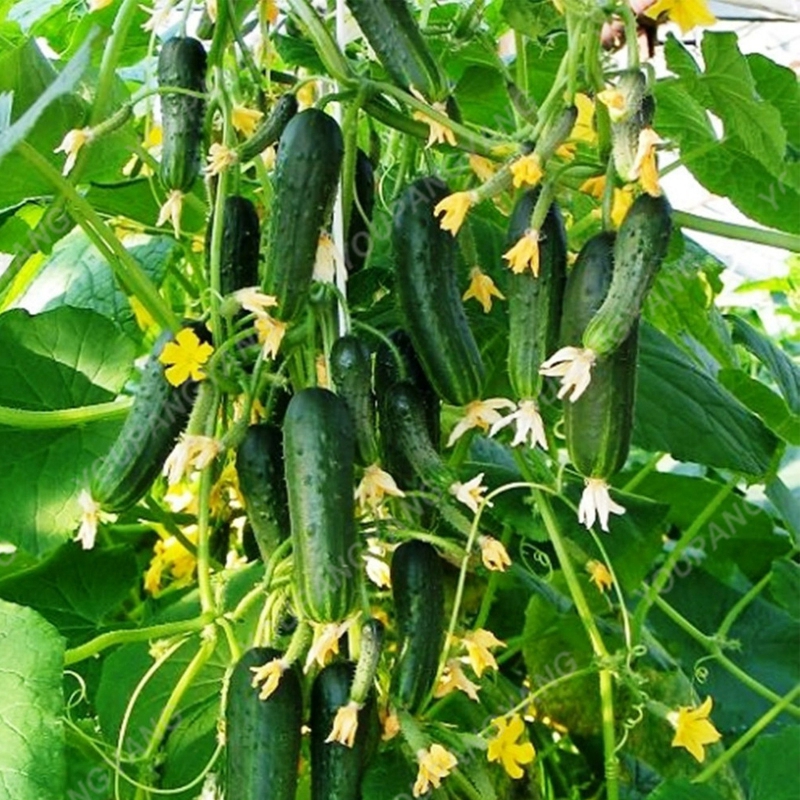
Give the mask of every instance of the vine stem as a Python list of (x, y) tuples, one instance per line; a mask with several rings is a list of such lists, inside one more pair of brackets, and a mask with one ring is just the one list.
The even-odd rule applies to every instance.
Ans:
[[(654, 603), (669, 619), (707, 650), (712, 657), (727, 671), (753, 692), (773, 703), (779, 703), (783, 700), (778, 694), (762, 684), (725, 656), (719, 642), (714, 638), (703, 633), (658, 595), (657, 594)], [(800, 718), (800, 708), (788, 703), (784, 710), (796, 718)]]
[(711, 219), (686, 212), (673, 210), (672, 215), (673, 221), (681, 227), (730, 239), (746, 241), (777, 248), (785, 249), (795, 253), (800, 252), (800, 236), (769, 229), (763, 229)]
[(147, 275), (89, 203), (39, 152), (25, 141), (18, 144), (17, 149), (24, 159), (46, 179), (65, 197), (80, 225), (108, 259), (109, 265), (122, 286), (137, 297), (145, 308), (162, 327), (177, 332), (181, 326), (171, 309), (165, 302)]
[(80, 426), (94, 421), (118, 419), (126, 416), (133, 402), (132, 397), (115, 401), (65, 409), (41, 411), (11, 408), (0, 405), (0, 425), (12, 427), (17, 429), (36, 430), (56, 429)]

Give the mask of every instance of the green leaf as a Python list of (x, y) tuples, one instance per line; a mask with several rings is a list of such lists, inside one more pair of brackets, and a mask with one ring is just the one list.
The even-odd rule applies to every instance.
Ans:
[(768, 469), (778, 441), (761, 421), (697, 366), (688, 363), (684, 353), (663, 334), (645, 323), (641, 328), (638, 384), (633, 441), (647, 450), (671, 453), (676, 459), (735, 470), (749, 475), (762, 476)]
[(687, 777), (665, 781), (659, 787), (648, 796), (647, 800), (722, 800), (722, 796), (708, 785), (692, 783)]
[(793, 535), (796, 542), (800, 539), (800, 502), (779, 476), (774, 476), (765, 487), (765, 493), (776, 509), (785, 523), (788, 529)]
[(19, 0), (12, 7), (11, 11), (8, 15), (8, 19), (18, 23), (26, 35), (29, 33), (31, 28), (42, 18), (49, 14), (56, 7), (63, 4), (64, 0)]
[(133, 550), (126, 546), (84, 552), (77, 545), (70, 543), (61, 548), (51, 557), (37, 566), (0, 581), (0, 598), (33, 608), (58, 629), (65, 638), (70, 648), (84, 642), (118, 622), (113, 617), (138, 580), (138, 566)]
[(47, 800), (64, 797), (66, 786), (66, 768), (64, 750), (62, 675), (64, 651), (63, 641), (56, 630), (35, 611), (0, 600), (0, 630), (3, 636), (0, 651), (0, 800)]
[(760, 53), (752, 53), (746, 57), (759, 96), (776, 108), (781, 116), (781, 121), (790, 145), (796, 149), (800, 149), (800, 86), (796, 75), (790, 68), (781, 66)]
[(454, 91), (458, 106), (465, 121), (489, 126), (495, 129), (505, 130), (514, 118), (509, 102), (505, 83), (496, 69), (482, 66), (471, 66), (465, 70)]
[(800, 620), (800, 565), (788, 559), (784, 558), (775, 561), (773, 565), (772, 574), (769, 586), (769, 591), (772, 598), (796, 620)]
[(774, 735), (760, 736), (755, 742), (747, 757), (747, 775), (750, 787), (749, 800), (794, 800), (797, 796), (797, 767), (800, 762), (800, 726), (794, 725)]
[[(21, 297), (15, 302), (15, 306), (35, 314), (62, 306), (90, 309), (112, 320), (132, 338), (141, 339), (141, 333), (126, 295), (118, 286), (105, 258), (100, 254), (82, 230), (76, 229), (55, 246), (49, 259)], [(126, 247), (156, 286), (160, 286), (170, 265), (180, 257), (183, 248), (173, 239), (165, 236), (153, 237), (135, 235), (124, 240)]]
[(409, 762), (401, 750), (398, 741), (394, 740), (390, 745), (371, 760), (363, 778), (361, 790), (363, 800), (400, 800), (405, 794), (411, 797), (411, 791), (416, 775), (415, 769)]
[(508, 25), (518, 32), (532, 39), (537, 39), (563, 23), (561, 17), (551, 0), (504, 0), (501, 9), (501, 13)]

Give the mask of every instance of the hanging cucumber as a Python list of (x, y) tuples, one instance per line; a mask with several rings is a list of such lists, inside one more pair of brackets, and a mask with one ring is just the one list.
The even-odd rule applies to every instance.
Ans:
[[(509, 330), (508, 372), (511, 385), (517, 399), (536, 399), (541, 391), (543, 379), (539, 372), (541, 365), (555, 348), (558, 341), (566, 274), (567, 243), (563, 220), (557, 205), (553, 203), (549, 208), (540, 232), (538, 277), (528, 270), (510, 275), (507, 293), (508, 300)], [(539, 195), (539, 190), (525, 192), (519, 199), (511, 216), (508, 239), (510, 245), (520, 241), (530, 226), (532, 213)]]
[(392, 591), (400, 639), (400, 649), (393, 675), (392, 694), (399, 705), (413, 712), (418, 711), (431, 690), (436, 677), (440, 653), (444, 642), (445, 624), (444, 593), (442, 563), (435, 549), (429, 543), (413, 540), (399, 546), (393, 556), (391, 566)]
[(330, 391), (319, 388), (309, 388), (295, 394), (288, 406), (283, 424), (284, 452), (294, 564), (294, 584), (301, 613), (309, 620), (322, 623), (342, 621), (353, 611), (357, 595), (360, 566), (354, 519), (354, 466), (355, 438), (351, 416), (344, 401)]
[(348, 273), (353, 274), (363, 268), (369, 250), (370, 242), (370, 231), (369, 224), (372, 219), (375, 201), (375, 179), (373, 167), (370, 159), (364, 151), (359, 148), (357, 152), (354, 177), (355, 197), (352, 207), (345, 246), (345, 262)]
[[(200, 173), (202, 165), (202, 144), (205, 103), (203, 99), (180, 93), (169, 92), (161, 95), (161, 106), (163, 139), (160, 172), (161, 181), (166, 189), (187, 193)], [(158, 85), (162, 88), (173, 87), (204, 94), (207, 62), (206, 51), (199, 41), (190, 37), (174, 37), (163, 44), (159, 56), (157, 70)]]
[(397, 288), (401, 309), (416, 352), (431, 383), (444, 401), (457, 405), (464, 405), (479, 398), (483, 382), (484, 372), (481, 356), (464, 312), (456, 272), (457, 244), (449, 232), (442, 230), (434, 214), (434, 207), (450, 193), (446, 185), (436, 178), (429, 177), (417, 180), (403, 192), (396, 206), (393, 223), (393, 242), (397, 265)]
[[(90, 495), (105, 511), (120, 512), (130, 507), (143, 497), (162, 470), (164, 463), (189, 419), (198, 389), (198, 383), (190, 380), (176, 388), (166, 380), (164, 366), (158, 358), (165, 344), (173, 337), (166, 333), (156, 343), (145, 366), (136, 390), (133, 404), (116, 439), (107, 455), (97, 460), (92, 467), (90, 481)], [(203, 324), (195, 323), (189, 326), (201, 340), (210, 344), (211, 336)]]
[(378, 444), (375, 431), (375, 400), (372, 390), (372, 364), (370, 351), (361, 339), (353, 335), (346, 335), (336, 340), (331, 350), (330, 357), (331, 376), (337, 393), (345, 402), (352, 418), (356, 439), (358, 462), (365, 467), (375, 463), (378, 458)]
[(236, 466), (241, 494), (244, 500), (248, 520), (252, 528), (262, 560), (266, 562), (277, 546), (290, 535), (289, 515), (282, 446), (282, 433), (279, 427), (268, 423), (250, 426), (236, 453)]
[(394, 82), (406, 89), (414, 88), (431, 101), (441, 101), (446, 93), (445, 80), (405, 0), (346, 0), (346, 3), (374, 51)]
[[(260, 222), (254, 205), (249, 199), (236, 195), (225, 197), (223, 220), (223, 232), (221, 250), (220, 275), (220, 291), (223, 296), (240, 289), (259, 285)], [(206, 262), (210, 263), (211, 232), (213, 228), (213, 213), (207, 226), (206, 241)]]
[(629, 210), (618, 232), (614, 252), (614, 268), (612, 281), (605, 299), (583, 333), (582, 344), (598, 356), (611, 353), (624, 342), (640, 315), (647, 293), (652, 285), (666, 255), (671, 233), (671, 207), (664, 196), (655, 197), (645, 194), (637, 198)]
[(277, 100), (268, 117), (257, 127), (252, 136), (239, 146), (238, 153), (240, 162), (245, 163), (255, 158), (269, 147), (277, 143), (289, 122), (298, 113), (298, 103), (295, 94), (290, 92), (283, 95)]
[(234, 800), (294, 800), (297, 784), (303, 717), (302, 689), (296, 671), (291, 668), (284, 672), (276, 689), (267, 700), (259, 700), (259, 689), (252, 686), (253, 669), (282, 656), (280, 652), (267, 648), (256, 648), (246, 652), (234, 667), (228, 688), (226, 706), (226, 769), (225, 796)]
[(267, 243), (264, 291), (279, 300), (274, 315), (284, 321), (292, 320), (304, 305), (311, 283), (320, 233), (328, 217), (336, 193), (344, 150), (341, 130), (335, 120), (325, 112), (311, 108), (297, 115), (287, 125), (280, 139), (274, 182), (275, 191)]

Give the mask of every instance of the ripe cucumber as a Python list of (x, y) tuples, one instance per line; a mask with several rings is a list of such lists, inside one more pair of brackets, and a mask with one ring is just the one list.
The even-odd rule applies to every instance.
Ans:
[(253, 159), (269, 147), (277, 143), (289, 122), (298, 113), (298, 103), (294, 93), (288, 92), (278, 99), (269, 115), (256, 129), (251, 137), (239, 146), (239, 161), (244, 163)]
[[(587, 478), (608, 478), (623, 466), (629, 451), (633, 421), (638, 343), (638, 319), (621, 346), (612, 354), (598, 358), (593, 368), (591, 381), (585, 392), (576, 402), (564, 402), (565, 433), (570, 460), (579, 472)], [(613, 282), (614, 266), (614, 234), (602, 233), (592, 239), (584, 246), (567, 281), (561, 330), (561, 345), (578, 346), (584, 331), (602, 305)]]
[[(509, 338), (508, 371), (510, 382), (517, 399), (536, 399), (541, 391), (543, 379), (539, 372), (540, 365), (556, 348), (562, 311), (566, 272), (567, 241), (562, 217), (557, 205), (553, 203), (549, 208), (540, 232), (539, 254), (540, 264), (538, 277), (528, 270), (509, 276), (508, 292)], [(508, 237), (509, 245), (516, 243), (530, 227), (531, 216), (540, 192), (534, 189), (523, 194), (518, 201), (511, 218)]]
[(345, 262), (348, 273), (352, 274), (358, 271), (364, 266), (370, 245), (370, 233), (369, 224), (372, 219), (375, 201), (375, 179), (373, 167), (369, 157), (363, 150), (358, 149), (356, 159), (354, 179), (356, 201), (353, 202), (345, 247)]
[(479, 398), (484, 376), (484, 369), (479, 350), (468, 324), (459, 289), (456, 270), (457, 248), (454, 237), (447, 231), (442, 230), (434, 214), (434, 207), (450, 193), (446, 185), (435, 177), (418, 179), (403, 192), (395, 209), (393, 224), (393, 242), (397, 265), (397, 288), (401, 309), (416, 352), (431, 383), (444, 401), (457, 405), (464, 405)]
[(280, 543), (289, 537), (290, 529), (287, 492), (285, 480), (281, 429), (273, 424), (265, 423), (249, 427), (243, 440), (237, 449), (236, 464), (240, 490), (245, 503), (246, 512), (262, 558), (265, 562)]
[(444, 642), (445, 626), (444, 592), (442, 563), (435, 549), (429, 543), (413, 540), (399, 546), (393, 556), (391, 566), (392, 591), (400, 641), (400, 650), (393, 675), (392, 694), (399, 705), (413, 712), (418, 711), (430, 692), (436, 677), (440, 653)]
[(297, 785), (303, 715), (302, 688), (297, 674), (293, 667), (285, 671), (276, 690), (267, 700), (259, 700), (259, 687), (252, 687), (253, 667), (259, 667), (282, 655), (279, 651), (268, 648), (255, 648), (246, 652), (235, 666), (229, 682), (226, 705), (226, 773), (225, 796), (237, 800), (294, 800)]
[(304, 304), (311, 284), (320, 233), (328, 217), (336, 193), (344, 150), (341, 130), (332, 116), (312, 107), (293, 117), (286, 127), (280, 139), (274, 182), (274, 195), (267, 243), (264, 291), (279, 300), (273, 315), (284, 321), (294, 319)]
[[(241, 288), (259, 286), (259, 273), (260, 224), (256, 208), (249, 199), (236, 195), (225, 197), (220, 272), (220, 294), (227, 295)], [(210, 263), (210, 240), (213, 227), (213, 214), (207, 226), (206, 245), (206, 261)]]
[(330, 391), (319, 388), (308, 388), (294, 395), (287, 409), (283, 426), (284, 453), (294, 564), (293, 578), (300, 612), (309, 620), (322, 623), (342, 621), (352, 612), (358, 593), (360, 566), (354, 519), (354, 470), (355, 436), (350, 414), (344, 401)]
[[(205, 102), (202, 98), (171, 92), (161, 95), (161, 107), (163, 140), (160, 173), (162, 184), (169, 190), (188, 192), (201, 171), (203, 130)], [(174, 37), (163, 44), (158, 58), (157, 75), (159, 87), (175, 87), (200, 93), (205, 92), (207, 59), (204, 47), (198, 40), (190, 37)]]

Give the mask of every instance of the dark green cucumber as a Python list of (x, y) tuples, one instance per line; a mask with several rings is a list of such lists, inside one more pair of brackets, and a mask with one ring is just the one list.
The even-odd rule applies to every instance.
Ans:
[(615, 245), (613, 278), (607, 295), (601, 306), (584, 331), (582, 344), (599, 355), (609, 354), (622, 344), (640, 315), (647, 293), (652, 285), (666, 255), (671, 233), (671, 207), (664, 196), (655, 197), (645, 194), (637, 198), (629, 210), (619, 229)]
[(375, 703), (372, 696), (358, 714), (358, 727), (352, 749), (338, 742), (326, 742), (338, 710), (349, 702), (351, 680), (353, 676), (353, 664), (345, 662), (335, 662), (324, 668), (317, 676), (313, 685), (311, 697), (311, 736), (310, 747), (311, 769), (311, 800), (357, 800), (361, 797), (360, 786), (366, 763), (367, 742), (370, 731), (370, 717), (376, 713)]
[(290, 536), (288, 501), (285, 479), (281, 428), (265, 422), (264, 424), (250, 426), (236, 453), (236, 467), (240, 490), (245, 503), (246, 512), (262, 558), (265, 562), (280, 543)]
[[(558, 340), (566, 275), (567, 240), (562, 217), (557, 205), (553, 203), (549, 208), (540, 232), (538, 277), (528, 270), (518, 274), (511, 273), (507, 290), (509, 327), (508, 373), (512, 388), (518, 400), (538, 398), (544, 381), (539, 372), (540, 365), (555, 351)], [(530, 227), (531, 216), (540, 192), (534, 189), (525, 193), (519, 198), (511, 217), (508, 239), (509, 246), (517, 242)]]
[(282, 320), (289, 320), (295, 317), (304, 304), (311, 284), (320, 233), (329, 213), (336, 193), (344, 150), (341, 131), (334, 118), (313, 107), (297, 115), (287, 125), (280, 139), (274, 182), (274, 194), (267, 246), (264, 288), (267, 294), (275, 296), (279, 302), (273, 314)]
[(354, 519), (354, 468), (355, 438), (351, 416), (344, 401), (332, 392), (319, 388), (308, 388), (294, 395), (287, 409), (283, 425), (284, 454), (294, 563), (293, 577), (300, 613), (310, 621), (323, 623), (342, 621), (352, 612), (357, 596), (360, 565)]
[(354, 178), (355, 198), (352, 207), (345, 246), (345, 262), (348, 273), (352, 274), (358, 271), (364, 266), (370, 245), (370, 231), (369, 224), (372, 219), (375, 201), (375, 179), (373, 167), (369, 157), (359, 148), (357, 152)]
[(289, 122), (298, 113), (298, 103), (295, 94), (290, 92), (283, 95), (278, 99), (269, 115), (256, 129), (251, 137), (240, 145), (238, 151), (240, 162), (244, 163), (253, 159), (269, 147), (277, 143)]
[[(161, 180), (166, 189), (188, 192), (201, 171), (203, 148), (203, 130), (205, 103), (202, 98), (169, 92), (161, 95), (161, 105), (163, 140), (160, 170)], [(207, 58), (205, 49), (199, 41), (190, 37), (175, 37), (163, 43), (158, 61), (157, 74), (159, 87), (175, 87), (200, 93), (205, 92)]]
[(419, 179), (404, 191), (396, 205), (393, 222), (393, 243), (397, 265), (397, 287), (400, 304), (415, 350), (431, 383), (444, 401), (457, 405), (464, 405), (479, 398), (484, 376), (484, 369), (478, 347), (467, 322), (457, 278), (457, 244), (450, 232), (442, 230), (434, 213), (435, 206), (450, 193), (446, 185), (435, 177)]
[(234, 667), (228, 688), (226, 706), (226, 771), (225, 796), (234, 800), (294, 800), (297, 785), (303, 715), (302, 691), (297, 672), (292, 667), (285, 671), (276, 690), (267, 700), (259, 700), (259, 688), (252, 686), (253, 673), (250, 668), (261, 666), (282, 655), (279, 651), (268, 648), (255, 648), (246, 652)]
[(429, 101), (441, 101), (446, 93), (445, 80), (405, 0), (345, 0), (369, 43), (394, 82), (407, 89), (414, 88), (423, 94)]
[(378, 458), (378, 445), (375, 429), (375, 400), (372, 390), (372, 364), (370, 350), (362, 340), (352, 334), (341, 337), (335, 341), (330, 354), (331, 377), (337, 393), (344, 401), (352, 417), (356, 440), (356, 450), (358, 462), (365, 467), (375, 463)]
[[(249, 199), (236, 195), (225, 197), (220, 272), (220, 294), (227, 295), (241, 288), (259, 286), (260, 221), (255, 206)], [(207, 226), (206, 239), (206, 261), (210, 264), (210, 254), (211, 234), (213, 227), (213, 213)]]
[(435, 681), (445, 630), (444, 592), (442, 563), (435, 549), (429, 543), (413, 540), (399, 546), (393, 556), (391, 566), (392, 590), (401, 648), (393, 674), (392, 693), (397, 703), (413, 712), (418, 711), (428, 695)]
[[(158, 358), (164, 346), (172, 337), (166, 333), (156, 343), (146, 363), (137, 388), (133, 404), (117, 437), (108, 454), (95, 462), (91, 468), (90, 487), (91, 497), (106, 511), (119, 512), (129, 508), (141, 499), (161, 472), (165, 461), (188, 422), (198, 392), (198, 383), (190, 380), (177, 387), (170, 385), (165, 376), (165, 369)], [(197, 323), (190, 326), (202, 341), (210, 342), (210, 335), (205, 326)]]
[[(633, 421), (638, 341), (638, 320), (623, 343), (613, 354), (598, 358), (592, 370), (591, 382), (578, 401), (564, 403), (566, 441), (571, 462), (583, 476), (593, 478), (608, 478), (623, 466), (629, 451)], [(565, 294), (561, 341), (562, 346), (578, 346), (585, 329), (603, 303), (613, 281), (614, 265), (614, 234), (604, 233), (593, 238), (584, 246), (568, 279)]]

